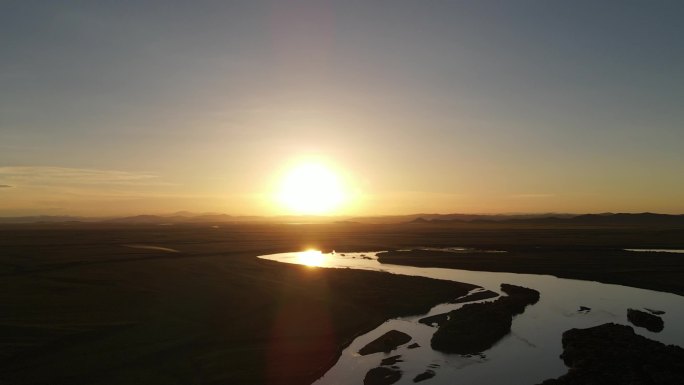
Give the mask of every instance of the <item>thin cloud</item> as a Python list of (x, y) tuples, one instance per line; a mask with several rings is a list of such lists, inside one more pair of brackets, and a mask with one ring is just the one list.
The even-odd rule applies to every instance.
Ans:
[(534, 193), (530, 193), (526, 194), (520, 194), (512, 195), (509, 197), (516, 199), (535, 199), (550, 198), (555, 196), (554, 194)]
[(133, 172), (113, 170), (90, 169), (82, 168), (72, 168), (41, 166), (17, 166), (15, 167), (0, 167), (0, 176), (4, 179), (29, 184), (123, 184), (159, 184), (158, 175), (146, 172)]

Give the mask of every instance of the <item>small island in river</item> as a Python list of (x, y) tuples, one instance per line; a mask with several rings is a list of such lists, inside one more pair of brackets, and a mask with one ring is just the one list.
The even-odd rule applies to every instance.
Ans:
[(630, 323), (638, 327), (642, 327), (652, 332), (661, 332), (664, 328), (664, 321), (657, 315), (639, 310), (633, 309), (627, 309), (627, 317)]
[(666, 345), (635, 334), (633, 328), (623, 325), (608, 323), (598, 326), (585, 329), (570, 329), (563, 334), (562, 341), (564, 351), (561, 357), (570, 369), (568, 373), (558, 378), (544, 381), (541, 385), (574, 385), (587, 384), (620, 385), (626, 384), (643, 385), (659, 384), (666, 385), (678, 385), (684, 383), (684, 349), (674, 345)]
[(359, 355), (367, 355), (380, 352), (388, 353), (393, 350), (394, 350), (399, 346), (410, 342), (412, 338), (408, 334), (395, 330), (392, 330), (375, 339), (359, 350)]
[(364, 385), (389, 385), (394, 383), (400, 380), (403, 373), (399, 370), (382, 366), (371, 369), (368, 371), (363, 381)]
[(466, 354), (475, 354), (488, 349), (510, 332), (513, 316), (522, 313), (528, 305), (536, 303), (539, 299), (539, 291), (507, 284), (502, 284), (500, 289), (508, 295), (500, 298), (493, 302), (467, 304), (460, 308), (449, 313), (448, 320), (442, 322), (440, 326), (431, 339), (431, 345), (433, 349), (447, 353)]

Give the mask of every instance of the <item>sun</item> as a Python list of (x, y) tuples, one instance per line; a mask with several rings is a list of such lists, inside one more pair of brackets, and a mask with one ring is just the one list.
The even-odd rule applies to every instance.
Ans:
[(298, 254), (297, 259), (298, 263), (311, 267), (319, 267), (323, 265), (325, 261), (325, 257), (321, 251), (315, 250), (307, 250)]
[(298, 214), (315, 215), (328, 214), (339, 208), (347, 200), (343, 184), (339, 176), (329, 168), (321, 163), (304, 163), (296, 166), (286, 173), (281, 183), (278, 198), (279, 203), (290, 212)]

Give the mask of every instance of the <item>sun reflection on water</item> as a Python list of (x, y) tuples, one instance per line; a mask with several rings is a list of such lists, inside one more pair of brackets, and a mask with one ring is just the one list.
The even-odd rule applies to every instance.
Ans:
[(321, 251), (315, 250), (309, 250), (298, 253), (297, 257), (298, 263), (312, 267), (319, 267), (323, 265), (325, 261), (325, 255)]

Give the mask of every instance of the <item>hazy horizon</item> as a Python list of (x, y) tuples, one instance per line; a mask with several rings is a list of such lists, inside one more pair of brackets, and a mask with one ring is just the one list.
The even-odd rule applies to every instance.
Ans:
[(158, 217), (162, 218), (185, 217), (189, 219), (205, 217), (219, 217), (224, 216), (237, 219), (251, 218), (256, 219), (274, 220), (280, 218), (305, 218), (325, 220), (329, 219), (336, 220), (387, 218), (425, 218), (430, 219), (443, 217), (447, 219), (451, 218), (466, 217), (516, 218), (520, 217), (539, 218), (558, 217), (562, 218), (589, 215), (641, 215), (645, 214), (669, 216), (684, 216), (684, 213), (640, 212), (514, 212), (495, 212), (489, 213), (475, 212), (471, 213), (465, 212), (419, 212), (400, 214), (374, 214), (354, 215), (332, 214), (299, 214), (295, 213), (266, 215), (233, 214), (224, 212), (193, 212), (183, 210), (174, 212), (133, 212), (116, 215), (99, 216), (62, 214), (62, 215), (37, 214), (13, 216), (0, 215), (0, 219), (27, 218), (77, 218), (87, 220), (99, 220), (120, 219), (142, 217)]
[[(584, 1), (562, 2), (457, 1), (432, 3), (404, 1), (269, 1), (219, 2), (67, 2), (5, 1), (0, 19), (0, 163), (0, 216), (50, 215), (117, 216), (183, 210), (266, 216), (308, 213), (342, 216), (397, 215), (424, 212), (449, 213), (637, 212), (684, 213), (683, 165), (684, 69), (684, 2)], [(325, 169), (292, 174), (302, 164), (324, 165)]]

